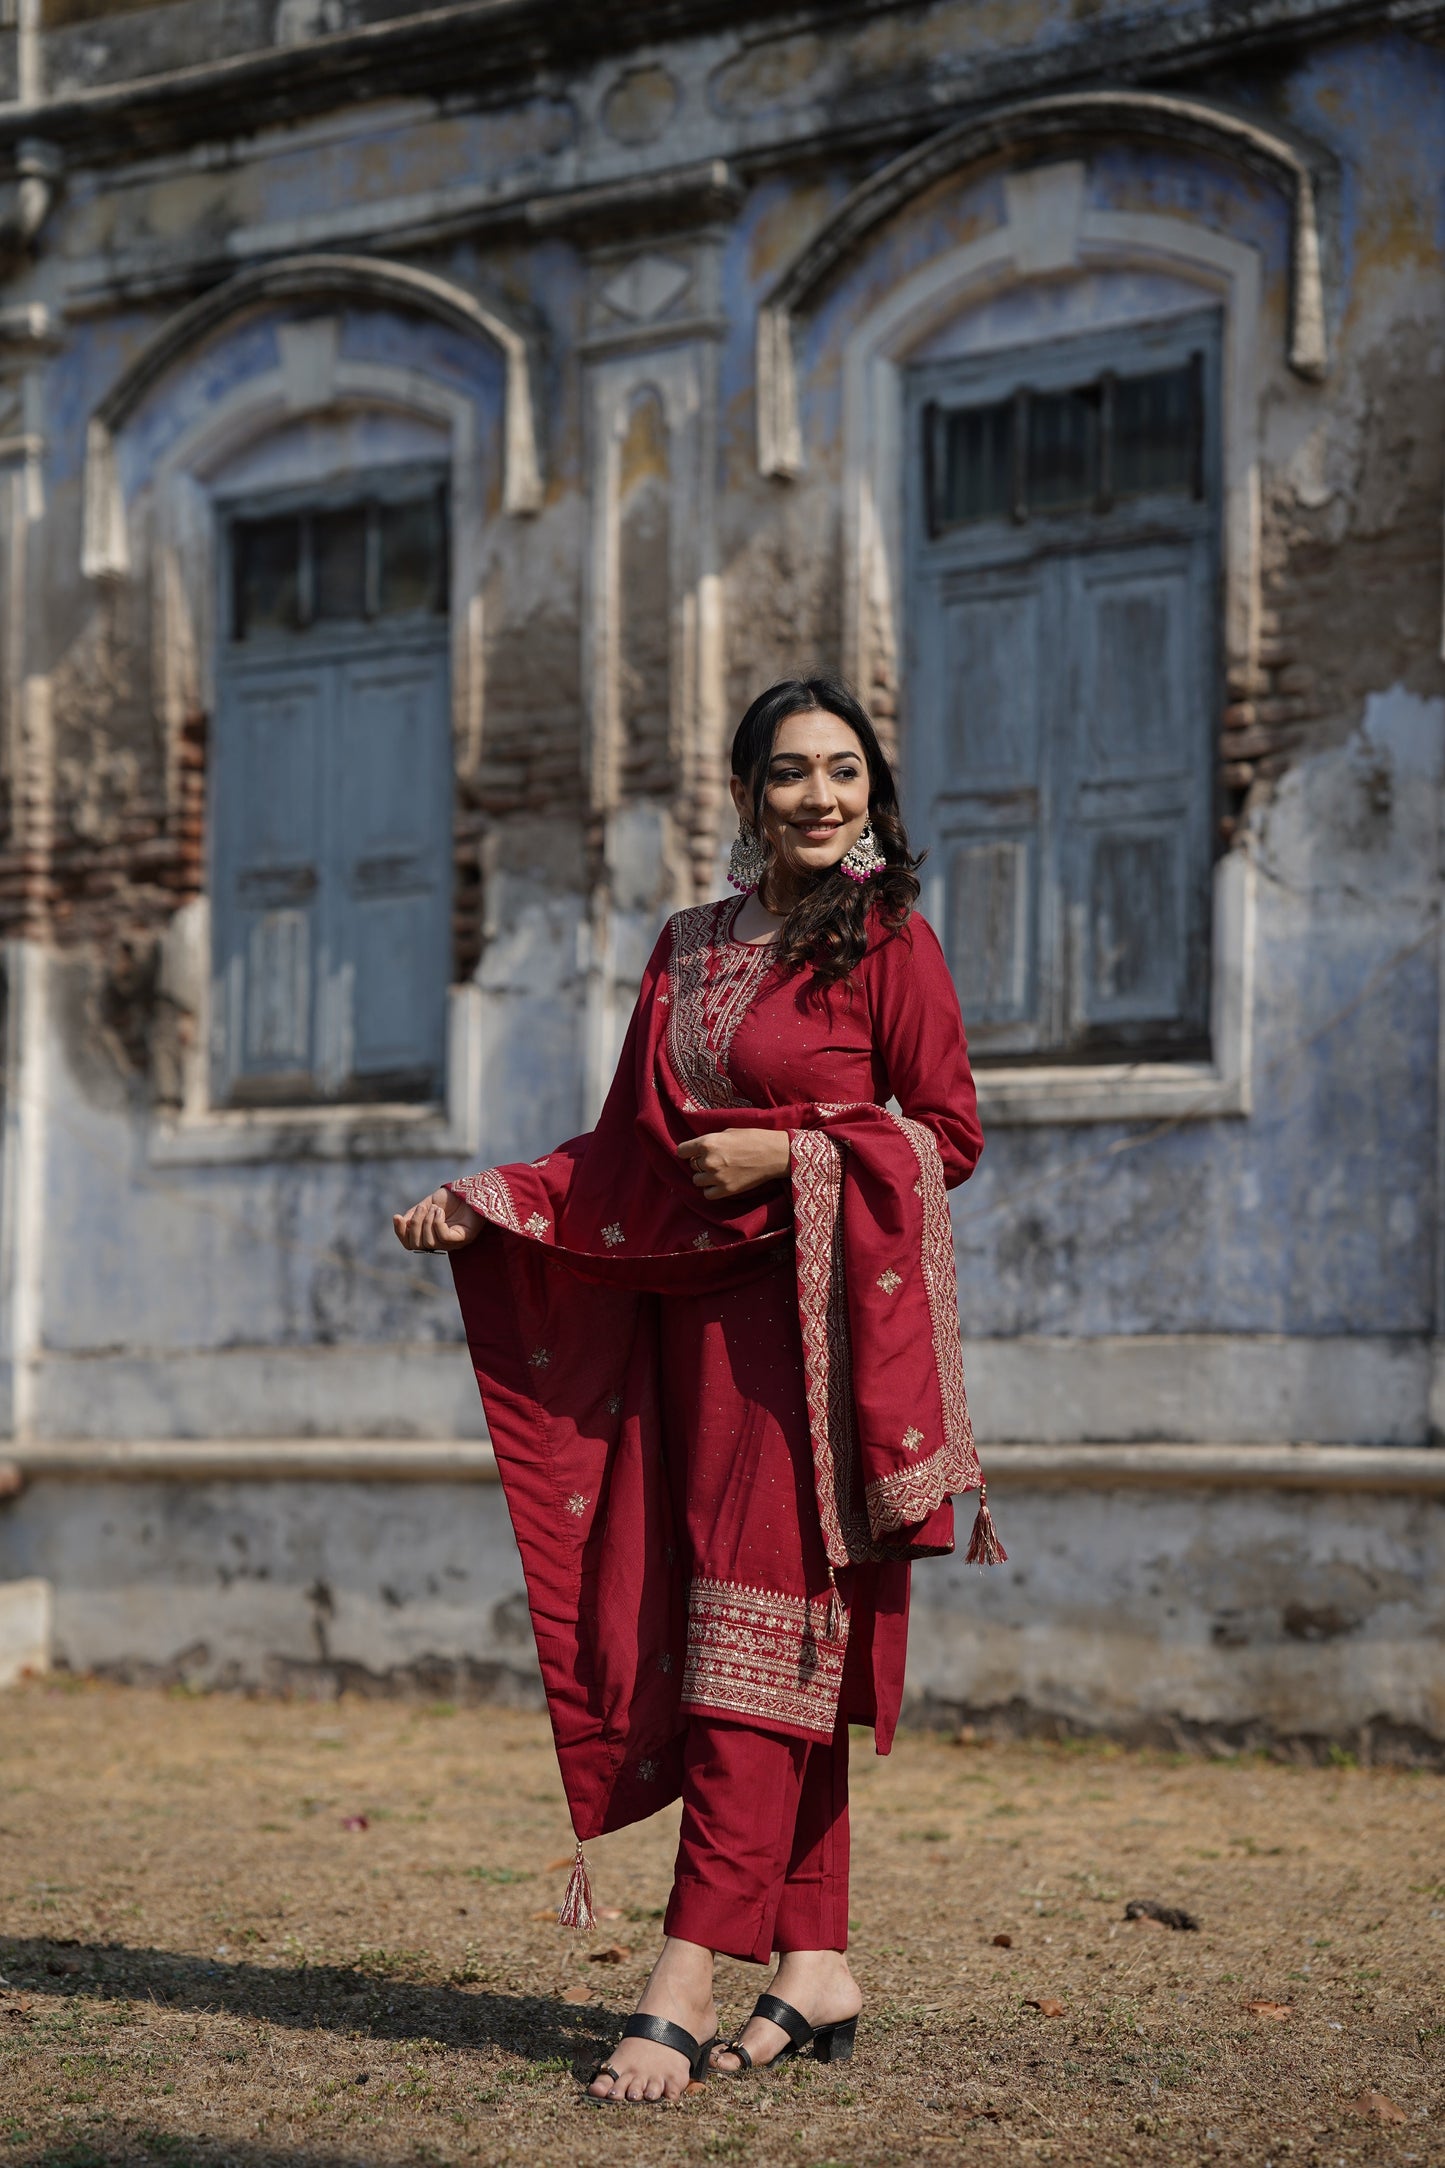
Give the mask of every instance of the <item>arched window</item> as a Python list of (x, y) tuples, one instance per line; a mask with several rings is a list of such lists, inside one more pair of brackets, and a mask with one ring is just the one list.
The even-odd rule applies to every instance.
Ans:
[(402, 466), (348, 478), (331, 488), (221, 500), (221, 596), (211, 822), (214, 1103), (235, 1106), (438, 1099), (442, 1089), (449, 954), (452, 795), (448, 679), (447, 493), (444, 469)]

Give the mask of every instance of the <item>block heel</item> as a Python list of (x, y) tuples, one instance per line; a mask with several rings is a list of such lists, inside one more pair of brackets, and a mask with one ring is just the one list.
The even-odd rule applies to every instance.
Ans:
[(853, 2058), (857, 2024), (856, 2017), (816, 2029), (810, 2051), (814, 2059), (821, 2063), (839, 2063), (849, 2061)]
[(822, 2063), (839, 2063), (852, 2060), (856, 2035), (857, 2017), (814, 2028), (802, 2014), (781, 1998), (767, 1993), (759, 1997), (751, 2015), (773, 2023), (787, 2035), (787, 2044), (766, 2064), (756, 2065), (749, 2051), (735, 2038), (722, 2043), (719, 2051), (737, 2056), (741, 2067), (736, 2072), (715, 2069), (715, 2074), (728, 2078), (769, 2069), (797, 2055), (808, 2056)]

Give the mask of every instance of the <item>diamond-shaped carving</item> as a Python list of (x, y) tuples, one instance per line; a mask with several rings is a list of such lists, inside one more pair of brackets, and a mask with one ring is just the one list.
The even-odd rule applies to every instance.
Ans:
[(692, 270), (688, 265), (655, 253), (648, 253), (631, 261), (615, 273), (601, 288), (601, 299), (615, 314), (640, 322), (651, 321), (680, 299), (692, 281)]

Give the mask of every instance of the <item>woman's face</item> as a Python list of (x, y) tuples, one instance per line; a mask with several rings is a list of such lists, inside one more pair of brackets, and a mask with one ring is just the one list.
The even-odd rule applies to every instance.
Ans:
[[(859, 739), (850, 726), (829, 713), (817, 710), (788, 715), (777, 727), (761, 814), (761, 831), (783, 873), (812, 879), (836, 865), (857, 839), (868, 819), (870, 782), (866, 760)], [(741, 819), (753, 823), (754, 815), (746, 784), (735, 775), (731, 780), (733, 800)]]

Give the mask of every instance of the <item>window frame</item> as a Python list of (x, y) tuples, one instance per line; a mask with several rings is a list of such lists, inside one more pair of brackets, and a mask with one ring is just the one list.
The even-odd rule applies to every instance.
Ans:
[[(235, 838), (222, 836), (216, 786), (227, 758), (220, 742), (227, 699), (274, 674), (333, 671), (399, 661), (439, 661), (443, 677), (442, 715), (445, 737), (439, 752), (449, 805), (454, 810), (450, 508), (451, 474), (445, 462), (412, 460), (272, 489), (219, 493), (212, 499), (215, 650), (210, 788), (206, 822), (206, 915), (205, 970), (210, 1018), (206, 1066), (208, 1110), (218, 1121), (253, 1125), (358, 1121), (381, 1131), (395, 1122), (435, 1121), (440, 1105), (453, 1106), (457, 1045), (449, 944), (443, 969), (440, 1032), (432, 1089), (389, 1098), (381, 1080), (373, 1091), (348, 1088), (361, 1080), (347, 1077), (333, 1094), (324, 1088), (326, 1050), (335, 1028), (326, 992), (310, 992), (309, 1032), (316, 1089), (291, 1097), (259, 1080), (252, 1090), (238, 1089), (241, 1071), (228, 1038), (228, 1001), (219, 997), (223, 971), (216, 904), (221, 892), (221, 868)], [(304, 617), (299, 624), (235, 632), (238, 585), (237, 529), (247, 521), (295, 517), (304, 529), (309, 518), (354, 507), (415, 502), (434, 497), (439, 508), (437, 581), (434, 600), (428, 609), (359, 618)], [(451, 814), (445, 824), (446, 865), (439, 881), (436, 915), (449, 936), (454, 881)], [(316, 904), (322, 928), (332, 930), (344, 914), (339, 898), (323, 891)], [(320, 795), (340, 790), (342, 777), (326, 770), (335, 749), (322, 745)], [(321, 866), (322, 891), (340, 880), (336, 870)]]
[[(1223, 697), (1223, 315), (1216, 305), (1159, 318), (1071, 333), (1049, 343), (1023, 342), (901, 368), (902, 496), (911, 721), (905, 768), (910, 824), (922, 845), (930, 844), (947, 756), (940, 742), (921, 738), (919, 710), (926, 701), (925, 612), (944, 609), (946, 592), (1022, 576), (1050, 562), (1144, 551), (1150, 543), (1207, 550), (1202, 588), (1203, 635), (1200, 738), (1190, 753), (1191, 771), (1208, 800), (1194, 817), (1206, 834), (1195, 839), (1188, 877), (1202, 886), (1219, 859), (1213, 721)], [(1182, 365), (1199, 355), (1193, 487), (1094, 503), (1086, 509), (1037, 509), (1020, 519), (1017, 488), (1009, 515), (933, 527), (931, 498), (940, 428), (948, 412), (1005, 404), (1024, 389), (1047, 394)], [(1031, 1046), (1024, 1031), (1005, 1045), (1006, 1028), (978, 1033), (980, 1076), (1018, 1074), (1021, 1104), (1038, 1100), (1032, 1079), (1195, 1072), (1212, 1075), (1211, 1035), (1218, 1030), (1218, 911), (1195, 898), (1203, 936), (1196, 940), (1195, 1029), (1183, 1013), (1173, 1044), (1098, 1027), (1069, 1034), (1066, 1020), (1082, 968), (1063, 922), (1040, 928), (1038, 970), (1060, 983), (1056, 1008)], [(1066, 812), (1047, 804), (1066, 774), (1056, 743), (1040, 755), (1037, 848), (1057, 871), (1071, 846)]]

